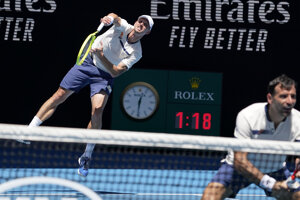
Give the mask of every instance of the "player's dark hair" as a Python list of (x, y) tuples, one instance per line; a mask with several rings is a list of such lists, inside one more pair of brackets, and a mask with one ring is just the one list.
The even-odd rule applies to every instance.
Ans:
[(268, 94), (269, 92), (272, 96), (273, 95), (275, 91), (275, 87), (279, 84), (281, 85), (280, 87), (285, 89), (290, 90), (292, 86), (296, 86), (294, 87), (297, 88), (297, 82), (291, 78), (284, 74), (282, 74), (271, 81), (269, 82), (268, 89)]

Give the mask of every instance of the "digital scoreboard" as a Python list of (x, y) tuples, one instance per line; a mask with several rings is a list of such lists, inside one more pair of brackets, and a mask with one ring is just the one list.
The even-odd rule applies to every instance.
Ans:
[(123, 75), (115, 79), (112, 96), (112, 111), (111, 128), (115, 130), (143, 131), (150, 132), (178, 133), (182, 134), (201, 135), (220, 136), (220, 120), (222, 87), (222, 74), (218, 73), (213, 73), (189, 71), (146, 70), (144, 69), (131, 69)]

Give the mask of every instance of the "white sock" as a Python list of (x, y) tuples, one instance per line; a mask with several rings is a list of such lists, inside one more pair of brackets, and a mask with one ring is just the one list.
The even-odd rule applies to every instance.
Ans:
[(36, 127), (42, 124), (43, 120), (42, 122), (36, 115), (32, 120), (30, 124), (29, 123), (29, 127)]
[(92, 153), (95, 146), (95, 144), (87, 144), (86, 147), (85, 151), (82, 156), (82, 157), (86, 157), (91, 158)]

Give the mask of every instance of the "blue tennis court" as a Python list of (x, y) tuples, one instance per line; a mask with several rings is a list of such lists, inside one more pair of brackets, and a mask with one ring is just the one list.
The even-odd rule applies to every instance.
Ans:
[[(56, 168), (22, 169), (2, 169), (1, 176), (1, 183), (10, 179), (10, 177), (19, 178), (30, 176), (42, 176), (62, 178), (74, 181), (83, 185), (91, 189), (99, 195), (104, 200), (112, 200), (123, 199), (138, 200), (142, 199), (153, 200), (181, 200), (185, 199), (192, 200), (200, 199), (203, 191), (215, 172), (207, 170), (176, 170), (132, 169), (91, 169), (88, 177), (84, 178), (77, 174), (77, 169)], [(64, 199), (85, 199), (84, 195), (80, 195), (77, 191), (62, 187), (51, 187), (51, 185), (43, 185), (33, 189), (39, 192), (36, 196), (43, 197), (47, 197), (47, 199), (57, 199), (57, 196), (64, 197)], [(274, 198), (265, 197), (264, 192), (255, 185), (251, 185), (247, 189), (241, 190), (236, 199), (272, 199)], [(33, 187), (29, 185), (13, 189), (10, 193), (11, 195), (10, 199), (17, 199), (17, 197), (30, 197), (32, 194)]]

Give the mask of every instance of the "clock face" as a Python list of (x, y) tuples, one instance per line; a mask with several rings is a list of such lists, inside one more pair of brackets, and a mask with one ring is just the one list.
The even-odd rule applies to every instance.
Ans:
[(157, 109), (158, 107), (159, 101), (159, 97), (157, 92), (155, 88), (151, 85), (145, 82), (136, 82), (127, 86), (124, 90), (122, 95), (121, 102), (123, 108), (126, 114), (135, 119), (142, 120), (142, 119), (146, 119), (152, 116)]

